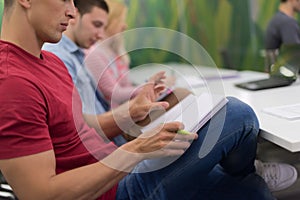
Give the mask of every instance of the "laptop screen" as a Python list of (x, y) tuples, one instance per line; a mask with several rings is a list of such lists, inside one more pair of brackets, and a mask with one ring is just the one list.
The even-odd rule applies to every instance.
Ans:
[(271, 69), (270, 76), (277, 76), (284, 77), (288, 79), (292, 79), (296, 80), (299, 72), (300, 66), (300, 44), (286, 44), (282, 45), (279, 51), (279, 54), (274, 65), (273, 65)]
[(257, 90), (273, 88), (285, 86), (287, 86), (291, 84), (296, 81), (299, 72), (300, 66), (300, 44), (293, 44), (289, 45), (283, 45), (280, 50), (277, 58), (275, 62), (271, 67), (270, 78), (241, 83), (235, 84), (236, 86), (244, 89), (253, 90)]

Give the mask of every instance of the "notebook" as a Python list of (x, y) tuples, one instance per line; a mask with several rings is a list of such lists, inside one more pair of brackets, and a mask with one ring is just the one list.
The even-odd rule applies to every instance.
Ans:
[(147, 125), (141, 128), (141, 132), (149, 131), (154, 128), (163, 123), (171, 122), (176, 121), (182, 122), (185, 126), (185, 130), (192, 132), (196, 132), (210, 119), (226, 104), (228, 100), (222, 95), (212, 95), (208, 93), (204, 93), (198, 96), (190, 94), (178, 103), (173, 107)]
[(298, 44), (285, 44), (284, 46), (283, 44), (280, 50), (279, 55), (275, 63), (272, 67), (269, 78), (265, 79), (258, 80), (246, 82), (235, 84), (237, 87), (250, 90), (259, 90), (279, 87), (288, 86), (295, 82), (300, 68), (300, 45)]

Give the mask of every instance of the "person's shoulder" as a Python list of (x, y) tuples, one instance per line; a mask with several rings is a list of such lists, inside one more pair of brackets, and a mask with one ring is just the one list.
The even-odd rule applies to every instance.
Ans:
[(52, 52), (56, 54), (62, 54), (68, 52), (70, 48), (74, 48), (74, 46), (76, 46), (67, 36), (63, 35), (61, 39), (56, 43), (51, 43), (47, 42), (43, 44), (42, 49), (48, 51)]
[(0, 40), (0, 50), (1, 54), (0, 55), (0, 59), (6, 59), (9, 55), (10, 48), (11, 50), (13, 47), (12, 45), (4, 41)]
[(25, 51), (25, 50), (13, 43), (11, 43), (7, 41), (0, 40), (0, 47), (1, 57), (9, 55), (9, 54), (14, 55), (27, 54), (29, 55), (29, 53)]
[[(107, 45), (107, 41), (106, 43), (99, 42), (95, 44), (87, 50), (85, 52), (85, 63), (93, 65), (98, 62), (106, 62), (110, 63), (112, 58), (116, 57), (115, 56), (111, 48)], [(97, 65), (100, 66), (101, 68), (101, 65)]]
[(0, 41), (0, 48), (2, 49), (5, 48), (9, 48), (7, 47), (11, 46), (8, 42), (1, 40)]
[(64, 45), (65, 44), (61, 41), (57, 42), (59, 43), (44, 43), (43, 47), (42, 45), (42, 50), (51, 52), (56, 54), (58, 53), (62, 53), (66, 52)]
[(292, 26), (290, 25), (294, 23), (295, 23), (295, 19), (292, 18), (288, 16), (282, 12), (278, 11), (271, 19), (268, 24), (267, 30), (280, 29), (281, 29)]
[(53, 61), (61, 62), (61, 59), (54, 53), (50, 51), (46, 50), (42, 50), (42, 55), (44, 60), (48, 60)]
[(69, 51), (68, 51), (66, 46), (62, 40), (57, 43), (45, 43), (42, 48), (43, 52), (46, 56), (50, 57), (50, 59), (56, 59), (56, 58), (62, 61), (63, 61), (73, 56), (71, 56)]
[(0, 93), (5, 94), (1, 99), (2, 103), (7, 100), (7, 102), (12, 100), (10, 99), (15, 99), (15, 100), (19, 99), (23, 101), (28, 101), (26, 100), (32, 99), (36, 97), (42, 97), (42, 88), (40, 83), (33, 74), (28, 73), (27, 74), (25, 70), (24, 73), (14, 73), (1, 78), (0, 85)]
[(273, 19), (272, 17), (273, 21), (277, 21), (279, 23), (286, 23), (295, 22), (297, 21), (293, 18), (289, 16), (282, 12), (278, 11), (273, 17)]

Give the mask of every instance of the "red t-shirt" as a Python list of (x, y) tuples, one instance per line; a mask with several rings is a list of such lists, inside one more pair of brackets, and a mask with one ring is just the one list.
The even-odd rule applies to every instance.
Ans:
[[(34, 154), (53, 149), (55, 153), (56, 163), (56, 172), (61, 173), (79, 167), (96, 162), (109, 154), (116, 149), (115, 145), (99, 136), (95, 131), (87, 126), (82, 116), (81, 103), (79, 95), (65, 66), (56, 56), (48, 52), (42, 51), (41, 55), (43, 59), (39, 59), (18, 47), (8, 42), (0, 41), (0, 148), (0, 159), (7, 159)], [(115, 199), (116, 185), (99, 199)]]

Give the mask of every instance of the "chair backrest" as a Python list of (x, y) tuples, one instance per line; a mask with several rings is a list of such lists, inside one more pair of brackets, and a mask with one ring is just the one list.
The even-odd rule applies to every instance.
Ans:
[(17, 200), (17, 198), (14, 193), (12, 189), (7, 183), (4, 177), (1, 172), (0, 170), (0, 200)]

